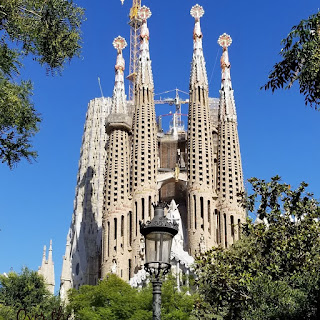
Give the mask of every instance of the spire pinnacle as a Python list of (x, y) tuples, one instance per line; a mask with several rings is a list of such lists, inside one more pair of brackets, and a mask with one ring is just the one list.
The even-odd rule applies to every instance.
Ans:
[(48, 255), (48, 262), (51, 263), (52, 263), (52, 240), (50, 240), (49, 250)]
[(227, 88), (231, 89), (231, 84), (230, 65), (228, 53), (228, 47), (232, 44), (232, 40), (229, 34), (223, 33), (218, 39), (218, 43), (223, 49), (222, 57), (220, 62), (222, 71), (222, 81), (221, 88), (223, 88), (227, 89)]
[(116, 71), (119, 70), (123, 72), (125, 68), (125, 62), (122, 55), (122, 50), (127, 46), (127, 42), (126, 41), (123, 37), (119, 36), (118, 37), (114, 39), (113, 44), (114, 48), (116, 49), (118, 54), (117, 57), (115, 68)]
[(148, 83), (153, 86), (153, 79), (151, 69), (151, 65), (149, 47), (149, 30), (147, 24), (147, 20), (152, 16), (151, 10), (145, 6), (141, 6), (138, 12), (138, 17), (142, 22), (140, 33), (140, 49), (137, 78), (136, 79), (136, 83), (144, 84)]
[(138, 16), (143, 22), (144, 23), (150, 18), (152, 14), (150, 8), (149, 8), (144, 5), (145, 6), (143, 6), (139, 9)]
[(46, 246), (45, 244), (43, 250), (42, 265), (46, 264), (45, 263), (46, 259)]
[(200, 83), (203, 85), (207, 86), (208, 83), (203, 53), (202, 44), (202, 38), (203, 36), (201, 30), (200, 22), (200, 18), (204, 15), (204, 11), (203, 7), (197, 4), (191, 8), (190, 12), (191, 16), (195, 19), (195, 22), (193, 34), (193, 57), (190, 83)]
[(220, 95), (222, 100), (220, 102), (221, 107), (220, 114), (222, 117), (226, 117), (230, 121), (237, 121), (236, 109), (233, 94), (230, 71), (230, 65), (228, 53), (228, 48), (232, 42), (231, 36), (225, 33), (218, 38), (218, 43), (223, 49), (223, 51), (220, 63), (221, 63), (221, 76), (222, 74)]
[(203, 7), (198, 4), (196, 4), (191, 8), (190, 13), (193, 18), (195, 18), (195, 23), (193, 35), (194, 43), (194, 49), (202, 48), (202, 35), (200, 23), (200, 18), (204, 15), (204, 11)]
[(122, 50), (128, 45), (126, 41), (123, 37), (119, 36), (113, 40), (113, 46), (117, 51), (117, 57), (115, 67), (115, 83), (113, 92), (112, 103), (112, 108), (111, 113), (126, 113), (125, 97), (124, 82), (124, 76), (125, 62), (122, 54)]
[(141, 57), (145, 56), (149, 58), (149, 30), (147, 24), (147, 19), (149, 19), (152, 15), (151, 11), (148, 7), (144, 6), (143, 6), (139, 9), (138, 14), (138, 16), (142, 21), (140, 36), (141, 41), (140, 50)]

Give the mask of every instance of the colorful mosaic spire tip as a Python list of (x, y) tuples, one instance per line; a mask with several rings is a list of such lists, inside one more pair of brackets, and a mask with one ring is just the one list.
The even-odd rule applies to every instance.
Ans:
[(220, 36), (218, 39), (218, 44), (224, 49), (228, 48), (232, 43), (232, 38), (227, 34), (225, 33), (221, 35)]
[(123, 37), (119, 36), (115, 38), (113, 42), (113, 45), (116, 50), (121, 51), (127, 46), (127, 42), (126, 41)]
[(198, 4), (197, 4), (193, 6), (190, 11), (191, 16), (195, 18), (196, 20), (201, 18), (204, 14), (205, 11), (204, 11), (203, 7)]
[(141, 20), (145, 21), (150, 18), (152, 14), (150, 8), (149, 8), (144, 5), (145, 6), (143, 6), (139, 9), (138, 16)]

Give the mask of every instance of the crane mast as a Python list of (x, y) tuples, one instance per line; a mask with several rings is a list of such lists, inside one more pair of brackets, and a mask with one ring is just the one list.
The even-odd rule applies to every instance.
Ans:
[(141, 21), (138, 17), (138, 12), (141, 6), (141, 0), (134, 0), (129, 14), (130, 22), (129, 20), (130, 30), (130, 54), (129, 75), (126, 77), (129, 81), (129, 100), (133, 100), (134, 96), (134, 84), (137, 74), (139, 54), (140, 44), (140, 33)]

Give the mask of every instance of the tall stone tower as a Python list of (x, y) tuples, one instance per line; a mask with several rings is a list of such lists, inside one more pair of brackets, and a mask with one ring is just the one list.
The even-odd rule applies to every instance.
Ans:
[(101, 277), (102, 216), (104, 196), (103, 197), (106, 153), (105, 146), (108, 139), (105, 128), (105, 121), (110, 112), (111, 106), (111, 98), (105, 98), (104, 97), (94, 99), (89, 102), (88, 107), (82, 140), (77, 178), (77, 184), (75, 192), (74, 206), (71, 224), (67, 236), (65, 253), (63, 260), (60, 287), (60, 294), (65, 300), (67, 291), (71, 288), (78, 288), (83, 284), (89, 284), (94, 285)]
[[(209, 98), (207, 76), (202, 43), (203, 37), (199, 23), (204, 11), (201, 6), (195, 5), (190, 12), (195, 21), (193, 36), (193, 50), (189, 90), (188, 129), (184, 129), (180, 114), (176, 112), (169, 131), (163, 132), (160, 122), (156, 123), (153, 77), (149, 49), (149, 33), (147, 22), (151, 15), (150, 9), (144, 6), (139, 8), (137, 18), (141, 24), (139, 35), (140, 43), (138, 67), (134, 85), (134, 100), (126, 100), (124, 88), (124, 62), (122, 51), (127, 44), (121, 36), (114, 40), (113, 44), (117, 51), (117, 61), (115, 67), (115, 82), (112, 98), (93, 99), (89, 104), (82, 143), (74, 209), (63, 262), (60, 293), (65, 299), (67, 289), (85, 284), (94, 284), (112, 271), (135, 286), (143, 281), (144, 241), (139, 229), (139, 222), (153, 219), (153, 204), (159, 200), (169, 202), (168, 217), (179, 222), (179, 233), (172, 248), (171, 258), (176, 274), (187, 274), (195, 256), (204, 252), (214, 246), (229, 247), (239, 238), (241, 224), (245, 219), (245, 212), (238, 202), (237, 194), (244, 190), (235, 104), (231, 82), (228, 49), (231, 43), (231, 37), (223, 33), (217, 42), (224, 48), (221, 60), (222, 76), (220, 98)], [(179, 104), (179, 96), (174, 99)]]
[(140, 246), (142, 237), (139, 228), (139, 221), (144, 221), (152, 219), (153, 215), (153, 210), (152, 203), (158, 200), (157, 179), (157, 160), (158, 156), (157, 147), (157, 128), (155, 115), (154, 96), (154, 87), (149, 48), (149, 30), (147, 26), (147, 20), (151, 15), (151, 10), (144, 6), (140, 8), (139, 16), (142, 21), (140, 36), (140, 52), (138, 64), (138, 71), (135, 86), (135, 94), (134, 98), (135, 104), (135, 110), (133, 115), (132, 134), (132, 163), (131, 186), (133, 201), (133, 241), (132, 245), (133, 255), (133, 266), (132, 270), (136, 272), (143, 262), (143, 255)]
[(127, 230), (130, 229), (130, 221), (131, 203), (129, 195), (130, 163), (130, 157), (129, 134), (131, 130), (132, 120), (128, 113), (124, 88), (124, 75), (125, 63), (122, 55), (122, 51), (127, 45), (125, 39), (119, 36), (114, 40), (113, 45), (117, 51), (117, 59), (115, 67), (115, 82), (112, 99), (111, 112), (106, 120), (106, 131), (109, 137), (107, 145), (107, 152), (105, 178), (105, 186), (103, 216), (102, 265), (102, 278), (111, 270), (120, 276), (125, 279), (129, 278), (128, 273), (123, 271), (128, 269), (128, 255), (130, 255), (128, 244), (129, 239)]
[(46, 259), (46, 246), (44, 246), (43, 252), (42, 263), (38, 270), (38, 274), (43, 276), (47, 288), (51, 294), (54, 294), (55, 283), (54, 268), (54, 264), (52, 256), (52, 240), (50, 240), (50, 244), (48, 254), (48, 259)]
[(237, 117), (233, 92), (231, 81), (229, 56), (228, 55), (228, 48), (232, 42), (231, 36), (224, 34), (218, 38), (218, 43), (223, 49), (223, 53), (221, 59), (221, 66), (222, 74), (220, 96), (218, 139), (218, 182), (217, 191), (219, 195), (218, 205), (220, 210), (218, 216), (218, 241), (223, 247), (227, 247), (232, 244), (235, 240), (239, 238), (240, 232), (240, 226), (245, 217), (245, 210), (239, 205), (237, 193), (244, 191), (242, 167), (237, 126)]
[(208, 99), (208, 83), (202, 44), (202, 34), (200, 24), (200, 19), (204, 13), (203, 7), (196, 5), (191, 10), (191, 14), (195, 19), (195, 23), (193, 35), (194, 42), (189, 91), (190, 91), (188, 122), (188, 217), (189, 252), (192, 256), (200, 252), (200, 246), (208, 248), (215, 245), (212, 226), (213, 220), (212, 214), (214, 211), (214, 202), (216, 198), (214, 183), (213, 144)]

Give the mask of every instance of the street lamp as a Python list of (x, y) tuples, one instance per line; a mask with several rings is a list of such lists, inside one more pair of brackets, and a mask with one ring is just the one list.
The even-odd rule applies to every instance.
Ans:
[(144, 266), (146, 271), (150, 274), (153, 287), (153, 320), (161, 320), (161, 293), (162, 279), (169, 271), (171, 267), (170, 260), (171, 247), (173, 238), (178, 232), (178, 224), (175, 222), (171, 223), (164, 215), (164, 210), (165, 204), (160, 203), (154, 207), (154, 217), (152, 220), (145, 223), (140, 223), (140, 232), (145, 238), (145, 262)]

